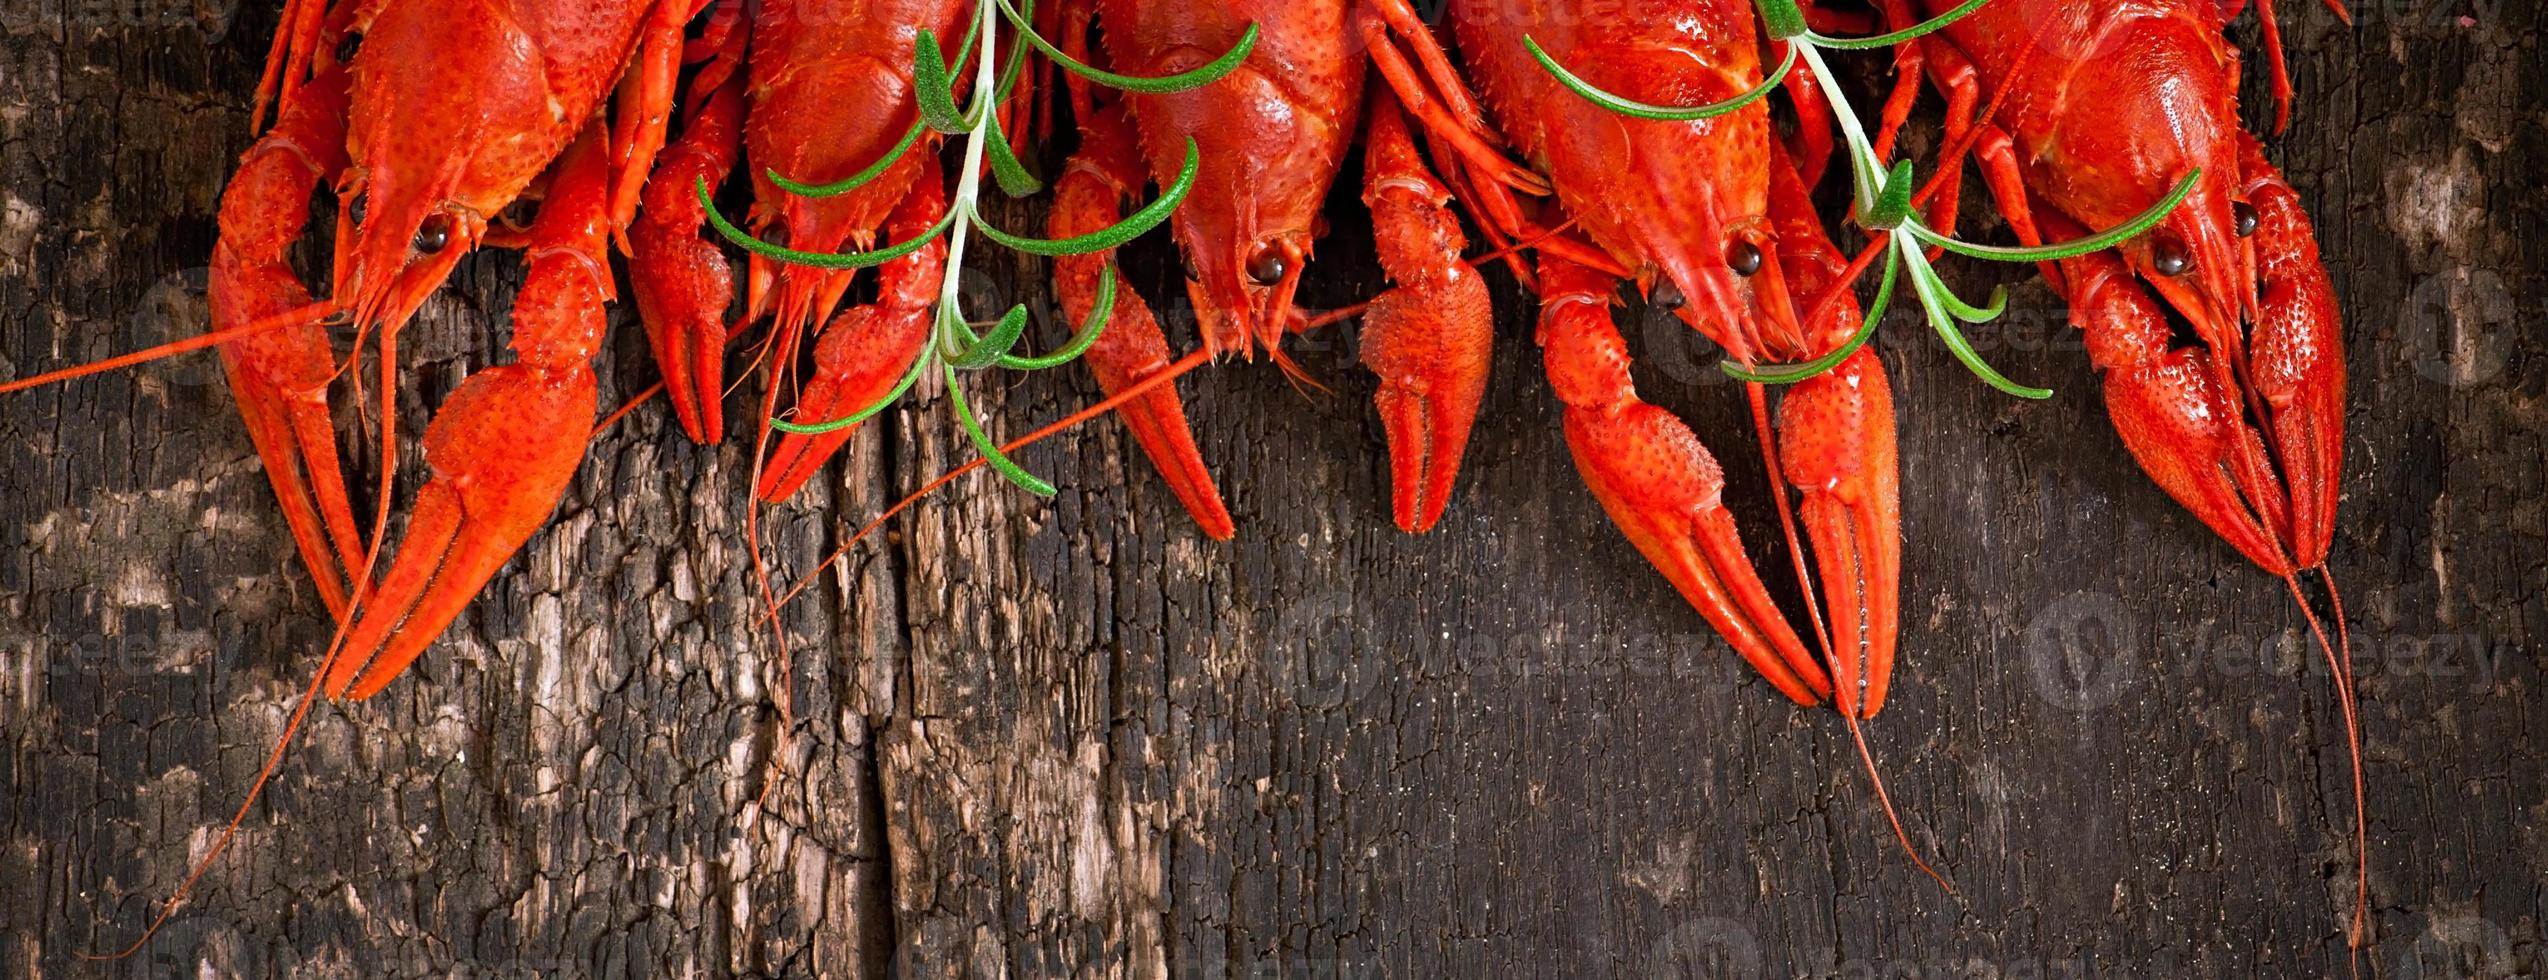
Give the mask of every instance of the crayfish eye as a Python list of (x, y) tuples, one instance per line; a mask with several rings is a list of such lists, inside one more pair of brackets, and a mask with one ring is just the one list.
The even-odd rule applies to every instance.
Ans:
[(1649, 306), (1653, 309), (1668, 313), (1677, 311), (1687, 304), (1687, 300), (1685, 295), (1675, 282), (1664, 278), (1656, 284), (1650, 292), (1648, 300)]
[(1738, 240), (1729, 245), (1726, 254), (1726, 262), (1729, 268), (1739, 276), (1748, 278), (1758, 273), (1764, 264), (1765, 258), (1760, 248), (1752, 242)]
[(2155, 237), (2152, 248), (2152, 260), (2154, 269), (2162, 275), (2173, 277), (2186, 275), (2194, 269), (2195, 263), (2194, 257), (2184, 242), (2174, 237)]
[(348, 213), (353, 224), (358, 228), (364, 224), (368, 209), (368, 193), (363, 193), (355, 196), (348, 206)]
[(2237, 236), (2243, 238), (2250, 237), (2258, 230), (2261, 220), (2259, 212), (2251, 205), (2246, 202), (2233, 202), (2234, 229)]
[(350, 64), (357, 55), (363, 39), (361, 33), (347, 32), (342, 38), (335, 51), (335, 59), (341, 64)]
[(451, 235), (451, 224), (447, 215), (437, 213), (426, 218), (415, 235), (412, 246), (419, 254), (429, 256), (437, 254), (449, 246)]
[(1288, 271), (1288, 259), (1279, 245), (1271, 241), (1258, 246), (1247, 262), (1247, 274), (1252, 282), (1261, 287), (1272, 287), (1282, 282)]
[(1189, 283), (1201, 283), (1204, 277), (1202, 270), (1193, 257), (1180, 249), (1180, 257), (1184, 276)]

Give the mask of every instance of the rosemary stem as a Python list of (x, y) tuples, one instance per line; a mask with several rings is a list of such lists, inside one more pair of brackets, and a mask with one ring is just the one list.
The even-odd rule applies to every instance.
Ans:
[(1885, 164), (1879, 160), (1853, 106), (1822, 57), (1820, 48), (1807, 35), (1790, 40), (1801, 48), (1801, 55), (1817, 84), (1833, 107), (1850, 153), (1855, 186), (1861, 214), (1871, 210), (1887, 186)]
[(954, 204), (957, 220), (952, 230), (948, 256), (941, 281), (936, 346), (941, 356), (951, 356), (958, 352), (962, 341), (942, 325), (963, 315), (960, 299), (960, 281), (982, 181), (985, 136), (995, 108), (997, 31), (996, 4), (986, 1), (977, 5), (982, 46), (977, 55), (972, 114), (975, 118), (967, 139), (965, 158)]

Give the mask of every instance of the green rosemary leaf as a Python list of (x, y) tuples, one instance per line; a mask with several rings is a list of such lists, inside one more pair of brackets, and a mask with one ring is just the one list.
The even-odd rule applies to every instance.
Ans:
[(1043, 185), (1015, 156), (994, 112), (986, 121), (987, 131), (985, 138), (992, 171), (1004, 194), (1013, 198), (1030, 197), (1040, 192)]
[(1199, 147), (1191, 137), (1187, 141), (1185, 162), (1178, 178), (1159, 198), (1114, 226), (1084, 235), (1059, 240), (1024, 237), (1009, 234), (976, 219), (976, 227), (987, 237), (1011, 249), (1044, 256), (1083, 255), (1117, 247), (1155, 228), (1169, 217), (1191, 191), (1200, 168)]
[(917, 382), (930, 361), (925, 346), (895, 388), (880, 400), (849, 416), (833, 421), (809, 425), (801, 425), (774, 418), (770, 420), (771, 427), (781, 432), (803, 435), (820, 435), (839, 431), (857, 425), (882, 412), (902, 399)]
[(1525, 35), (1524, 45), (1543, 68), (1563, 85), (1589, 101), (1618, 114), (1655, 121), (1691, 121), (1712, 118), (1741, 110), (1762, 99), (1779, 85), (1793, 68), (1799, 56), (1797, 45), (1790, 43), (1778, 68), (1754, 88), (1725, 101), (1697, 107), (1676, 107), (1655, 105), (1625, 98), (1598, 88), (1561, 65), (1532, 38)]
[(1027, 472), (1003, 452), (986, 432), (964, 396), (952, 365), (944, 369), (945, 382), (960, 423), (987, 463), (1005, 478), (1031, 493), (1050, 498), (1057, 490), (1049, 483)]
[(1971, 371), (1987, 383), (2008, 394), (2036, 400), (2051, 398), (2052, 390), (2025, 386), (2009, 379), (1985, 362), (1955, 326), (1956, 319), (1950, 312), (1950, 303), (1960, 306), (1947, 291), (1918, 247), (1900, 249), (1905, 262), (1910, 268), (1914, 287), (1924, 307), (1931, 325), (1951, 352)]
[(2079, 240), (2036, 248), (2016, 248), (1980, 245), (1962, 242), (1913, 222), (1907, 225), (1912, 234), (1922, 241), (1962, 255), (1996, 261), (2015, 262), (2055, 261), (2092, 253), (2116, 246), (2154, 228), (2191, 193), (2202, 172), (2199, 167), (2183, 179), (2170, 196), (2156, 206), (2117, 228)]
[(794, 181), (772, 169), (764, 171), (774, 185), (789, 193), (810, 198), (828, 198), (847, 193), (874, 181), (888, 171), (918, 143), (928, 128), (924, 122), (915, 122), (896, 145), (875, 163), (843, 180), (826, 184), (807, 184)]
[(1809, 41), (1822, 47), (1844, 50), (1863, 50), (1895, 46), (1941, 29), (1977, 11), (1991, 0), (1968, 0), (1968, 2), (1931, 20), (1906, 29), (1885, 34), (1861, 38), (1836, 38), (1818, 34), (1810, 34)]
[(1088, 317), (1070, 341), (1061, 349), (1041, 357), (1004, 356), (999, 360), (1002, 366), (1013, 370), (1030, 371), (1043, 370), (1063, 365), (1079, 358), (1097, 341), (1110, 320), (1116, 299), (1117, 279), (1114, 266), (1111, 262), (1102, 267), (1096, 300)]
[(941, 133), (959, 135), (971, 132), (973, 125), (966, 113), (957, 106), (953, 92), (953, 83), (934, 33), (924, 29), (919, 34), (916, 46), (914, 84), (914, 95), (923, 123)]
[(1168, 94), (1190, 90), (1220, 80), (1241, 65), (1253, 51), (1259, 38), (1260, 28), (1252, 22), (1240, 40), (1232, 49), (1213, 61), (1190, 71), (1166, 77), (1145, 77), (1117, 74), (1099, 69), (1072, 58), (1035, 32), (1027, 18), (1005, 0), (992, 0), (1000, 3), (1002, 11), (1026, 40), (1063, 69), (1107, 87), (1147, 94)]
[(869, 252), (855, 253), (832, 253), (797, 250), (763, 241), (730, 222), (713, 204), (706, 180), (700, 179), (697, 190), (711, 226), (729, 241), (758, 255), (792, 264), (831, 269), (861, 269), (883, 264), (916, 252), (953, 226), (957, 214), (952, 210), (925, 232), (907, 241)]
[(997, 364), (1012, 351), (1022, 338), (1029, 321), (1027, 308), (1021, 304), (1012, 307), (998, 322), (989, 334), (981, 336), (948, 361), (951, 366), (960, 370), (977, 370)]

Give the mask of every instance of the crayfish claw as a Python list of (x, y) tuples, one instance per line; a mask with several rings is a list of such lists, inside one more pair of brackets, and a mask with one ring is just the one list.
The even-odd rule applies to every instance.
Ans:
[(1607, 309), (1615, 292), (1610, 278), (1545, 254), (1541, 260), (1543, 307), (1540, 334), (1552, 386), (1565, 406), (1565, 432), (1580, 474), (1620, 530), (1750, 664), (1791, 699), (1810, 706), (1830, 700), (1832, 680), (1774, 602), (1745, 549), (1732, 516), (1723, 503), (1724, 477), (1720, 465), (1684, 421), (1638, 398), (1629, 375), (1629, 356)]
[(721, 439), (725, 349), (729, 332), (726, 316), (734, 290), (734, 271), (723, 251), (700, 235), (707, 215), (694, 190), (702, 179), (713, 185), (733, 168), (739, 150), (743, 89), (739, 74), (712, 93), (687, 124), (679, 140), (661, 154), (653, 174), (644, 187), (644, 209), (628, 233), (632, 292), (677, 418), (692, 440), (709, 445)]
[(424, 436), (424, 452), (432, 477), (419, 493), (396, 558), (374, 587), (356, 593), (354, 613), (322, 680), (330, 697), (366, 698), (384, 688), (433, 642), (555, 511), (588, 445), (596, 414), (599, 387), (590, 366), (607, 326), (604, 308), (614, 289), (607, 267), (605, 139), (595, 125), (560, 158), (552, 191), (531, 231), (530, 269), (513, 309), (515, 362), (469, 376), (442, 405)]
[(2265, 408), (2267, 429), (2289, 500), (2289, 538), (2295, 563), (2302, 568), (2323, 567), (2332, 539), (2340, 489), (2345, 420), (2346, 379), (2341, 314), (2308, 217), (2295, 191), (2264, 157), (2260, 142), (2241, 132), (2241, 158), (2247, 178), (2246, 194), (2257, 219), (2253, 237), (2260, 297), (2249, 346), (2249, 378)]
[(1440, 520), (1454, 486), (1490, 373), (1493, 337), (1491, 300), (1481, 277), (1462, 260), (1467, 240), (1448, 204), (1453, 194), (1423, 165), (1403, 114), (1386, 88), (1370, 94), (1364, 201), (1371, 213), (1382, 265), (1397, 287), (1376, 299), (1367, 312), (1361, 361), (1382, 379), (1376, 401), (1390, 446), (1394, 514), (1401, 531), (1427, 531)]
[[(811, 424), (846, 416), (871, 406), (892, 393), (930, 338), (930, 318), (927, 306), (912, 310), (863, 305), (846, 311), (834, 318), (816, 343), (814, 373), (797, 401), (798, 420)], [(786, 500), (821, 470), (822, 465), (848, 443), (857, 425), (823, 433), (789, 433), (783, 436), (759, 477), (755, 494), (766, 503)]]
[[(1054, 237), (1069, 237), (1103, 229), (1118, 220), (1123, 204), (1146, 180), (1134, 132), (1118, 107), (1108, 107), (1082, 118), (1083, 144), (1056, 183), (1047, 231)], [(1181, 398), (1169, 381), (1121, 405), (1117, 413), (1197, 524), (1212, 538), (1225, 541), (1235, 536), (1235, 526), (1195, 443)], [(1102, 388), (1110, 395), (1119, 394), (1168, 369), (1173, 358), (1150, 306), (1135, 290), (1119, 282), (1105, 328), (1085, 355)], [(1055, 290), (1069, 323), (1083, 323), (1093, 316), (1112, 252), (1055, 258)]]
[(1492, 332), (1485, 286), (1473, 274), (1464, 280), (1468, 287), (1433, 291), (1393, 290), (1372, 303), (1363, 340), (1362, 362), (1382, 378), (1375, 400), (1390, 448), (1394, 518), (1401, 531), (1420, 533), (1434, 528), (1446, 510), (1483, 397), (1490, 372)]
[[(1884, 707), (1898, 642), (1901, 551), (1900, 478), (1894, 401), (1884, 366), (1873, 349), (1862, 345), (1830, 370), (1789, 387), (1779, 403), (1776, 433), (1768, 433), (1781, 480), (1801, 497), (1798, 509), (1820, 575), (1817, 583), (1800, 559), (1797, 570), (1824, 616), (1815, 616), (1833, 680), (1838, 710), (1854, 719), (1873, 719)], [(1792, 312), (1808, 346), (1794, 352), (1802, 359), (1838, 350), (1858, 334), (1865, 316), (1853, 293), (1846, 259), (1825, 235), (1804, 180), (1783, 149), (1772, 148), (1769, 214), (1776, 230), (1778, 265), (1800, 306)]]
[(1872, 351), (1861, 349), (1833, 370), (1794, 386), (1780, 404), (1778, 447), (1787, 483), (1801, 491), (1798, 513), (1810, 540), (1819, 576), (1820, 607), (1828, 613), (1829, 651), (1839, 709), (1857, 718), (1874, 718), (1884, 706), (1898, 640), (1901, 549), (1898, 459), (1892, 398), (1883, 367)]
[[(862, 411), (893, 393), (931, 339), (936, 289), (944, 274), (948, 248), (942, 239), (881, 267), (879, 296), (873, 304), (852, 308), (832, 318), (814, 344), (814, 374), (797, 400), (797, 422), (815, 425)], [(759, 477), (755, 493), (765, 502), (778, 502), (792, 495), (847, 443), (855, 426), (822, 434), (786, 434)], [(887, 219), (886, 231), (896, 242), (923, 236), (948, 205), (938, 166), (925, 160), (918, 179)]]
[[(1177, 497), (1205, 533), (1218, 541), (1235, 537), (1235, 526), (1196, 444), (1182, 401), (1172, 383), (1164, 383), (1122, 405), (1116, 412)], [(1167, 343), (1146, 303), (1129, 289), (1119, 289), (1110, 322), (1086, 356), (1100, 384), (1110, 396), (1127, 390), (1171, 366)], [(1075, 317), (1085, 317), (1091, 301), (1062, 289), (1065, 308)]]
[(598, 395), (590, 371), (570, 372), (568, 377), (518, 364), (484, 370), (470, 377), (443, 407), (426, 434), (426, 454), (435, 476), (421, 491), (394, 563), (375, 588), (362, 596), (342, 649), (333, 659), (323, 686), (332, 697), (362, 699), (378, 692), (401, 673), (475, 599), (480, 589), (550, 517), (584, 453)]
[(2108, 252), (2066, 261), (2063, 271), (2073, 286), (2073, 314), (2086, 328), (2091, 357), (2104, 374), (2103, 388), (2109, 414), (2126, 448), (2161, 487), (2248, 558), (2279, 577), (2291, 574), (2293, 561), (2277, 529), (2287, 526), (2288, 505), (2257, 431), (2247, 423), (2231, 377), (2215, 351), (2199, 347), (2174, 348), (2159, 305), (2136, 285), (2131, 272)]
[[(223, 366), (242, 417), (269, 478), (298, 549), (332, 615), (343, 620), (364, 552), (346, 489), (327, 393), (335, 371), (326, 328), (312, 322), (240, 338), (220, 347)], [(289, 267), (250, 268), (224, 243), (216, 245), (209, 293), (216, 323), (243, 323), (307, 302)]]
[[(364, 551), (346, 491), (328, 398), (336, 371), (326, 318), (247, 335), (219, 345), (225, 372), (297, 546), (325, 604), (339, 621), (345, 618)], [(288, 254), (305, 229), (310, 193), (345, 169), (344, 134), (348, 73), (333, 63), (284, 98), (274, 128), (251, 149), (222, 200), (221, 237), (214, 249), (206, 290), (213, 326), (218, 329), (252, 323), (311, 305), (311, 295), (292, 268)]]

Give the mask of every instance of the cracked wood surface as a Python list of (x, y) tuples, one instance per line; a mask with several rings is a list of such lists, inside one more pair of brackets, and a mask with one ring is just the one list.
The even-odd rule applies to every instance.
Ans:
[[(786, 614), (797, 761), (758, 811), (781, 661), (761, 633), (743, 515), (747, 444), (697, 448), (656, 408), (600, 438), (555, 519), (408, 677), (374, 702), (322, 709), (193, 902), (134, 960), (96, 965), (75, 954), (130, 943), (239, 801), (312, 670), (328, 632), (212, 358), (197, 356), (0, 399), (0, 965), (6, 976), (786, 975), (967, 977), (1720, 976), (2319, 976), (2340, 970), (2352, 840), (2340, 721), (2286, 594), (2170, 503), (2131, 466), (2103, 418), (2088, 364), (2041, 286), (2019, 287), (2009, 323), (1977, 332), (1996, 364), (2061, 395), (2027, 405), (1991, 393), (1907, 319), (1881, 339), (1901, 403), (1906, 524), (1904, 657), (1891, 707), (1868, 731), (1916, 840), (1962, 890), (1945, 897), (1895, 851), (1836, 718), (1792, 708), (1746, 670), (1611, 528), (1573, 474), (1529, 339), (1529, 303), (1500, 276), (1497, 378), (1450, 518), (1423, 539), (1390, 527), (1383, 447), (1349, 337), (1308, 338), (1298, 357), (1333, 393), (1300, 392), (1265, 365), (1227, 364), (1182, 385), (1242, 535), (1225, 545), (1200, 537), (1120, 430), (1102, 423), (1024, 454), (1063, 493), (1046, 503), (977, 477), (919, 509)], [(2350, 32), (2320, 8), (2288, 4), (2301, 106), (2272, 152), (2312, 208), (2349, 322), (2352, 435), (2334, 570), (2350, 591), (2367, 723), (2379, 977), (2520, 976), (2538, 970), (2548, 835), (2540, 646), (2548, 631), (2548, 361), (2542, 360), (2540, 14), (2517, 3), (2371, 4)], [(273, 12), (195, 3), (0, 3), (0, 378), (26, 375), (200, 330), (202, 269)], [(940, 393), (924, 391), (799, 500), (764, 513), (760, 545), (779, 574), (801, 574), (884, 504), (967, 456)], [(1686, 329), (1623, 310), (1649, 398), (1688, 416), (1725, 458), (1764, 567), (1781, 567), (1739, 400)], [(475, 257), (405, 336), (410, 420), (497, 354), (518, 262)], [(1097, 398), (1081, 370), (985, 385), (979, 398), (1012, 434)], [(1312, 276), (1315, 302), (1346, 303), (1373, 290), (1371, 249), (1346, 193)], [(626, 311), (600, 370), (611, 403), (654, 378)], [(987, 258), (977, 307), (1043, 296), (1040, 264)], [(1150, 241), (1130, 251), (1130, 281), (1158, 300), (1176, 287), (1174, 258)], [(1952, 268), (1976, 296), (1998, 269)]]

